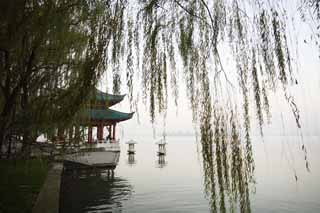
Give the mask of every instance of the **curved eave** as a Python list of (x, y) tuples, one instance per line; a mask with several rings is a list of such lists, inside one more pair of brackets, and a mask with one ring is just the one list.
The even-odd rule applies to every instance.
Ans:
[(96, 101), (101, 102), (106, 102), (108, 105), (110, 107), (116, 104), (121, 102), (124, 99), (125, 95), (126, 94), (120, 95), (115, 95), (103, 92), (97, 89), (96, 88), (95, 99)]
[(90, 109), (89, 112), (90, 120), (93, 121), (100, 121), (98, 122), (104, 121), (102, 122), (116, 123), (128, 120), (132, 118), (134, 113), (135, 112), (129, 113), (119, 112), (119, 111), (108, 109)]

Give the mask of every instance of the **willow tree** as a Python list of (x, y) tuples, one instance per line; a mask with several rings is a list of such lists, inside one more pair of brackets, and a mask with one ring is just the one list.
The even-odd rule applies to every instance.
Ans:
[(85, 99), (106, 66), (105, 59), (106, 48), (110, 39), (117, 29), (118, 24), (116, 20), (121, 10), (120, 4), (112, 1), (97, 1), (77, 0), (63, 1), (49, 0), (45, 1), (19, 0), (1, 2), (0, 39), (0, 147), (13, 135), (23, 136), (24, 144), (28, 144), (41, 133), (52, 132), (57, 126), (66, 125), (73, 120), (75, 115), (83, 105)]
[[(134, 102), (141, 88), (144, 102), (149, 105), (151, 121), (155, 121), (157, 114), (165, 113), (167, 108), (168, 86), (177, 104), (179, 93), (178, 77), (182, 75), (185, 81), (188, 97), (193, 114), (194, 122), (199, 123), (202, 149), (206, 191), (211, 201), (212, 211), (226, 211), (225, 199), (227, 194), (230, 200), (239, 202), (241, 212), (250, 212), (249, 184), (254, 182), (254, 165), (250, 135), (252, 118), (256, 119), (262, 135), (264, 125), (271, 119), (269, 95), (281, 89), (284, 99), (290, 107), (298, 129), (301, 127), (299, 111), (290, 89), (296, 85), (298, 81), (295, 76), (296, 70), (293, 61), (296, 46), (291, 37), (293, 23), (288, 15), (283, 1), (197, 0), (192, 1), (182, 0), (141, 0), (126, 2), (126, 11), (124, 20), (120, 26), (122, 33), (113, 41), (109, 61), (113, 64), (114, 88), (117, 92), (121, 80), (119, 69), (125, 61), (126, 69), (126, 82), (128, 87), (130, 100)], [(316, 29), (319, 30), (319, 1), (315, 0), (295, 1), (302, 15), (303, 20), (307, 20), (303, 14), (312, 16), (316, 15)], [(140, 79), (141, 85), (134, 84), (135, 79)], [(230, 57), (231, 63), (227, 64), (225, 57)], [(319, 40), (319, 36), (315, 38), (317, 45)], [(305, 146), (301, 147), (306, 155)], [(310, 14), (303, 11), (311, 11)], [(241, 98), (237, 97), (240, 92)]]
[[(249, 184), (254, 182), (254, 166), (250, 133), (252, 117), (256, 119), (262, 134), (264, 126), (270, 116), (269, 96), (277, 90), (283, 91), (284, 97), (290, 107), (298, 128), (301, 127), (298, 108), (290, 91), (297, 81), (293, 61), (294, 57), (290, 34), (290, 20), (281, 1), (199, 0), (141, 0), (131, 1), (119, 0), (91, 1), (87, 0), (59, 1), (18, 1), (1, 3), (1, 14), (5, 14), (1, 22), (1, 97), (1, 141), (3, 141), (18, 114), (35, 115), (38, 111), (40, 116), (31, 116), (30, 120), (32, 124), (39, 123), (42, 128), (52, 121), (58, 123), (73, 115), (81, 105), (86, 95), (86, 89), (94, 85), (106, 64), (110, 65), (112, 71), (114, 93), (119, 92), (121, 83), (121, 68), (125, 65), (126, 84), (128, 88), (130, 100), (133, 104), (140, 95), (141, 87), (143, 100), (149, 105), (151, 121), (155, 120), (157, 115), (166, 111), (168, 91), (172, 91), (176, 104), (179, 96), (179, 75), (184, 78), (193, 115), (194, 122), (199, 123), (202, 149), (206, 191), (210, 199), (212, 210), (226, 211), (225, 199), (239, 202), (242, 212), (250, 212)], [(310, 16), (315, 16), (317, 35), (319, 19), (319, 0), (297, 0), (303, 20), (307, 21)], [(226, 64), (225, 56), (230, 56), (232, 63)], [(32, 94), (26, 101), (23, 94)], [(141, 85), (136, 84), (136, 79), (140, 79)], [(241, 98), (235, 96), (240, 92)], [(320, 37), (315, 37), (317, 43)], [(28, 82), (25, 89), (24, 82)]]

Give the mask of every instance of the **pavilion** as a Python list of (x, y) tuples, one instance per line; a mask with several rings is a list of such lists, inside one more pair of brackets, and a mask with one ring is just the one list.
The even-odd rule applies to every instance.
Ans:
[(124, 99), (125, 95), (116, 95), (105, 93), (97, 89), (96, 90), (91, 97), (90, 103), (90, 107), (87, 111), (88, 121), (89, 119), (88, 130), (88, 143), (93, 143), (93, 127), (97, 127), (97, 138), (98, 142), (103, 142), (105, 138), (104, 135), (104, 127), (107, 127), (109, 133), (108, 138), (111, 142), (115, 142), (116, 131), (116, 127), (117, 123), (127, 120), (131, 119), (134, 113), (135, 112), (126, 113), (114, 110), (109, 108), (119, 103)]

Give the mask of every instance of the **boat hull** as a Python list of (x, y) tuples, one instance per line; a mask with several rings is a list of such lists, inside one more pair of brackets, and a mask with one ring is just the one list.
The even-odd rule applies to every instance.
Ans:
[(81, 165), (85, 167), (114, 167), (118, 164), (120, 155), (120, 151), (89, 151), (87, 152), (83, 152), (72, 154), (66, 155), (64, 159), (66, 161), (70, 163), (78, 164), (79, 166)]

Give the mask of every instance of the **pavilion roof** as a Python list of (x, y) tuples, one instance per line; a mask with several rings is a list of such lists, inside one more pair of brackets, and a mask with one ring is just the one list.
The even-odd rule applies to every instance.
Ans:
[(114, 105), (120, 102), (124, 99), (125, 95), (115, 95), (103, 92), (100, 90), (96, 89), (95, 92), (95, 97), (93, 99), (99, 102), (107, 102), (107, 103), (109, 107)]
[(90, 109), (88, 110), (90, 118), (90, 119), (96, 121), (114, 122), (119, 122), (127, 120), (132, 118), (134, 112), (130, 113), (125, 113), (110, 109)]

